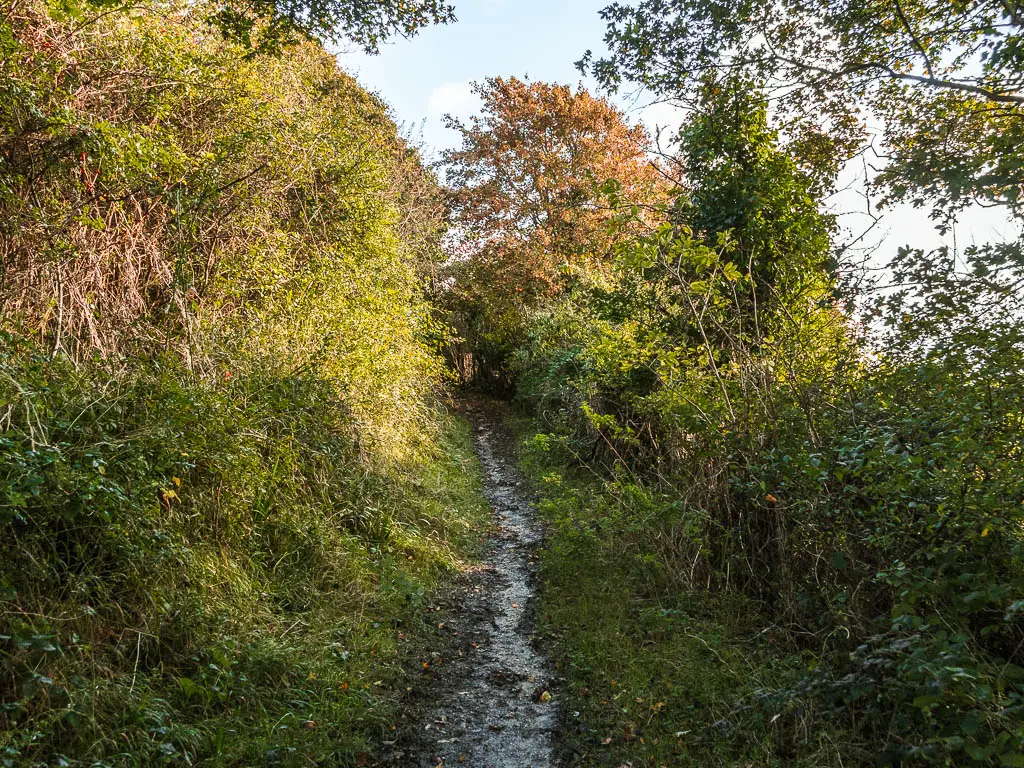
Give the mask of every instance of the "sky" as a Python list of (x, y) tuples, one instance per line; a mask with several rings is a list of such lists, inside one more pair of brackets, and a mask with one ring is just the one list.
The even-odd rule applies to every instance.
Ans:
[[(489, 76), (515, 76), (525, 79), (583, 85), (596, 92), (595, 82), (580, 75), (574, 64), (591, 48), (597, 55), (606, 49), (603, 43), (605, 26), (598, 13), (611, 0), (455, 0), (456, 23), (427, 28), (411, 39), (400, 39), (382, 46), (380, 54), (371, 56), (356, 50), (336, 51), (341, 66), (390, 104), (405, 134), (422, 141), (430, 159), (443, 149), (458, 145), (458, 133), (443, 126), (443, 115), (450, 114), (465, 121), (479, 106), (470, 85)], [(997, 209), (970, 211), (963, 215), (954, 233), (942, 238), (923, 211), (904, 206), (886, 211), (860, 246), (874, 251), (879, 264), (887, 261), (902, 244), (930, 248), (943, 244), (959, 246), (1010, 238), (1016, 232), (1005, 214)], [(861, 175), (859, 163), (844, 172), (840, 187), (851, 186), (826, 202), (845, 228), (842, 238), (853, 239), (871, 224), (856, 178)], [(671, 129), (679, 124), (681, 113), (666, 104), (657, 104), (651, 95), (633, 93), (611, 97), (632, 122), (644, 122), (652, 133), (659, 127)]]
[(600, 0), (455, 0), (457, 23), (426, 28), (410, 40), (400, 39), (384, 46), (378, 56), (370, 56), (357, 51), (339, 53), (341, 65), (359, 78), (363, 85), (378, 93), (392, 105), (400, 122), (417, 123), (424, 119), (423, 140), (433, 148), (442, 149), (457, 144), (457, 133), (444, 128), (441, 119), (446, 112), (465, 119), (476, 110), (477, 103), (470, 90), (471, 82), (498, 75), (574, 84), (582, 80), (574, 65), (589, 48), (601, 50), (604, 25), (597, 13), (608, 2)]

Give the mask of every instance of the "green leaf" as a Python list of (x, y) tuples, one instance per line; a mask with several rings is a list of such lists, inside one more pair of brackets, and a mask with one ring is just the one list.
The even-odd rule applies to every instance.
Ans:
[(982, 761), (988, 759), (989, 755), (988, 750), (976, 744), (968, 744), (964, 746), (964, 752), (975, 761)]

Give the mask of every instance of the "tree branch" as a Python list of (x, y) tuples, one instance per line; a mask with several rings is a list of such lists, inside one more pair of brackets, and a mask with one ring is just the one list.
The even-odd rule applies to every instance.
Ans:
[(817, 72), (831, 78), (841, 78), (848, 75), (875, 69), (891, 79), (909, 81), (935, 88), (954, 90), (979, 95), (991, 101), (1012, 104), (1024, 104), (1024, 95), (1016, 93), (1001, 93), (978, 85), (931, 76), (924, 76), (897, 72), (889, 65), (879, 62), (868, 62), (851, 65), (837, 71), (791, 59), (774, 52), (773, 53), (779, 60), (795, 68)]
[(930, 58), (925, 48), (914, 31), (900, 4), (899, 0), (894, 0), (895, 9), (898, 16), (911, 38), (915, 46), (923, 56), (925, 64), (926, 71), (929, 77), (934, 77), (934, 69)]

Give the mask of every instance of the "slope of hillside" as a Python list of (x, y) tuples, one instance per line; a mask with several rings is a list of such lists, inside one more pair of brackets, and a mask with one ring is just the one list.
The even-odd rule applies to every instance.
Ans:
[(227, 40), (205, 22), (212, 8), (196, 3), (145, 4), (117, 11), (33, 1), (12, 5), (0, 26), (3, 89), (0, 93), (0, 247), (2, 251), (0, 380), (0, 763), (15, 765), (299, 764), (352, 762), (390, 729), (404, 664), (415, 651), (426, 598), (437, 578), (473, 551), (485, 510), (466, 430), (440, 407), (441, 366), (432, 340), (438, 336), (419, 285), (436, 254), (440, 226), (436, 185), (377, 99), (365, 92), (318, 46), (310, 41), (265, 54)]

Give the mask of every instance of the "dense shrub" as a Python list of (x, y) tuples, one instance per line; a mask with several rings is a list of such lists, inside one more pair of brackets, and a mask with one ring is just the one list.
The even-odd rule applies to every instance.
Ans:
[(40, 355), (32, 345), (6, 338), (0, 372), (4, 424), (0, 440), (0, 606), (0, 755), (10, 764), (115, 765), (209, 760), (221, 764), (308, 764), (309, 760), (352, 761), (390, 728), (395, 715), (387, 694), (401, 678), (400, 637), (415, 637), (424, 596), (438, 573), (453, 566), (476, 543), (469, 526), (481, 512), (465, 434), (456, 433), (415, 465), (374, 471), (360, 459), (354, 426), (331, 381), (272, 369), (214, 384), (198, 383), (180, 361), (167, 354), (120, 368), (108, 362), (78, 365)]
[[(923, 764), (1016, 764), (1024, 744), (1024, 659), (1022, 501), (1022, 306), (1009, 288), (1020, 280), (1019, 266), (1006, 265), (998, 276), (983, 269), (992, 252), (970, 251), (966, 270), (933, 271), (941, 256), (907, 252), (894, 272), (899, 283), (916, 288), (884, 296), (857, 334), (828, 269), (829, 220), (815, 210), (812, 181), (781, 150), (748, 88), (718, 92), (682, 134), (681, 155), (694, 172), (662, 227), (620, 246), (618, 280), (611, 290), (581, 292), (540, 315), (518, 357), (521, 396), (541, 419), (541, 447), (551, 452), (553, 465), (587, 466), (604, 478), (603, 490), (581, 505), (558, 494), (551, 513), (560, 528), (555, 541), (591, 542), (578, 559), (623, 557), (614, 584), (633, 581), (635, 598), (671, 604), (695, 589), (749, 600), (777, 645), (805, 661), (755, 690), (739, 685), (728, 719), (745, 724), (762, 742), (750, 756), (785, 759)], [(560, 585), (573, 561), (556, 548), (549, 557), (553, 584)], [(841, 727), (837, 749), (807, 735), (808, 729)], [(578, 599), (560, 590), (553, 611)], [(582, 533), (568, 522), (592, 519)]]
[(466, 433), (437, 406), (442, 369), (432, 339), (438, 335), (419, 285), (434, 263), (442, 224), (437, 185), (377, 99), (360, 88), (324, 50), (309, 41), (258, 54), (261, 23), (253, 21), (253, 48), (227, 40), (205, 22), (213, 8), (201, 3), (147, 3), (115, 10), (31, 0), (6, 5), (0, 28), (0, 334), (0, 765), (354, 764), (391, 730), (402, 665), (416, 644), (424, 599), (436, 576), (470, 552), (483, 514)]
[(416, 437), (421, 398), (437, 381), (439, 366), (421, 341), (429, 331), (429, 315), (417, 292), (416, 269), (426, 270), (436, 248), (440, 225), (436, 186), (413, 150), (399, 136), (383, 104), (359, 87), (324, 50), (311, 43), (292, 46), (276, 55), (254, 55), (205, 26), (203, 5), (155, 5), (82, 19), (60, 5), (14, 4), (5, 24), (0, 120), (5, 150), (0, 160), (4, 323), (19, 322), (58, 353), (84, 359), (96, 349), (112, 355), (174, 348), (202, 377), (222, 377), (225, 357), (236, 367), (242, 358), (277, 358), (282, 368), (315, 369), (335, 380), (364, 436), (398, 448)]

